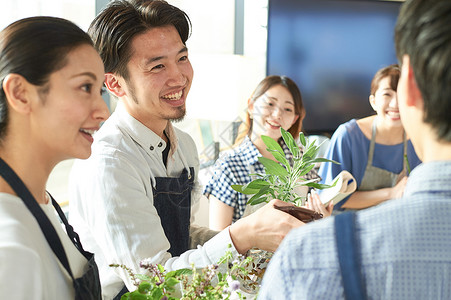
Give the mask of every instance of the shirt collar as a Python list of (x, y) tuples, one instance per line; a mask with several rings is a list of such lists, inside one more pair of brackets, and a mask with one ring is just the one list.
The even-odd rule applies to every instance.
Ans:
[(434, 162), (423, 163), (417, 166), (411, 173), (407, 182), (406, 187), (404, 192), (404, 196), (409, 196), (415, 193), (422, 192), (449, 192), (450, 188), (449, 184), (451, 181), (451, 161), (432, 161)]
[[(162, 152), (166, 146), (166, 142), (159, 136), (139, 121), (132, 116), (126, 111), (125, 107), (121, 101), (119, 101), (116, 108), (114, 113), (117, 120), (117, 124), (120, 126), (121, 130), (125, 131), (136, 143), (140, 145), (145, 149), (149, 150), (150, 149), (160, 151)], [(172, 125), (169, 121), (165, 131), (167, 136), (169, 140), (171, 149), (169, 155), (170, 157), (174, 153), (177, 147), (177, 138)]]

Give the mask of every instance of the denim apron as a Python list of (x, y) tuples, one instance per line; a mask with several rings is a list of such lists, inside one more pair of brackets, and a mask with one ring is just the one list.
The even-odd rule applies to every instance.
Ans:
[[(179, 177), (155, 177), (156, 184), (153, 188), (153, 197), (154, 205), (160, 218), (163, 229), (170, 244), (169, 252), (174, 256), (179, 256), (189, 249), (189, 235), (190, 223), (191, 201), (191, 194), (194, 184), (194, 168), (190, 167), (190, 174), (185, 168)], [(129, 292), (125, 285), (120, 292), (114, 298), (114, 300), (120, 300), (122, 295)]]
[(98, 269), (93, 254), (84, 250), (81, 244), (77, 233), (75, 233), (58, 204), (49, 193), (52, 204), (57, 211), (59, 216), (66, 227), (67, 234), (75, 246), (88, 261), (88, 268), (81, 278), (74, 278), (73, 274), (71, 270), (65, 250), (57, 233), (50, 221), (33, 196), (29, 191), (23, 182), (11, 168), (0, 158), (0, 174), (16, 193), (18, 197), (22, 199), (24, 203), (37, 221), (48, 243), (52, 250), (66, 270), (72, 279), (75, 293), (75, 300), (88, 300), (101, 299), (101, 288)]
[(194, 184), (194, 168), (190, 167), (190, 172), (185, 168), (179, 178), (163, 177), (155, 177), (156, 184), (153, 190), (154, 205), (160, 218), (165, 234), (169, 241), (170, 245), (169, 253), (173, 256), (179, 256), (189, 249), (189, 234), (190, 222), (191, 200), (191, 194)]
[(376, 118), (372, 125), (372, 136), (368, 155), (368, 159), (366, 169), (360, 185), (358, 188), (358, 191), (370, 191), (395, 186), (397, 182), (401, 179), (406, 175), (406, 163), (404, 157), (407, 153), (407, 143), (406, 138), (404, 133), (403, 143), (404, 143), (403, 157), (399, 158), (403, 160), (403, 169), (400, 174), (396, 174), (392, 172), (376, 167), (372, 165), (374, 153), (375, 146), (376, 130)]
[(338, 258), (344, 291), (345, 300), (363, 300), (367, 298), (366, 295), (364, 279), (361, 273), (361, 259), (359, 243), (355, 228), (355, 223), (356, 213), (351, 211), (334, 216), (335, 236), (337, 247)]

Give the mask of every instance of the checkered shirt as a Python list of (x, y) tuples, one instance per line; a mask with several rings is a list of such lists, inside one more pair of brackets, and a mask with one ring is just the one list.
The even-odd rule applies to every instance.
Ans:
[[(233, 222), (241, 218), (245, 210), (247, 202), (253, 195), (247, 195), (237, 192), (230, 187), (235, 184), (244, 185), (257, 178), (251, 178), (250, 174), (257, 173), (264, 174), (264, 166), (258, 160), (262, 155), (247, 136), (244, 141), (237, 147), (231, 150), (222, 153), (220, 157), (215, 164), (212, 170), (213, 173), (211, 178), (206, 185), (204, 191), (205, 196), (212, 195), (229, 206), (234, 207)], [(287, 159), (292, 165), (292, 155), (281, 137), (278, 141), (281, 145)], [(303, 178), (308, 179), (318, 178), (317, 172), (313, 169)], [(303, 151), (301, 147), (301, 154)]]

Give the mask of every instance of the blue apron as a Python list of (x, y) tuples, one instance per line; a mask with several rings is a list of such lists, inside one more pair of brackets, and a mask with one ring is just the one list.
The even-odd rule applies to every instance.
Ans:
[(364, 281), (361, 272), (361, 260), (359, 242), (357, 235), (356, 236), (355, 223), (356, 213), (351, 211), (334, 216), (335, 235), (337, 247), (338, 257), (344, 290), (345, 299), (350, 300), (361, 300), (366, 299), (366, 295)]
[[(194, 184), (194, 168), (190, 167), (190, 175), (185, 168), (179, 177), (155, 177), (156, 184), (153, 190), (153, 197), (154, 205), (159, 215), (164, 232), (170, 244), (169, 252), (174, 256), (179, 256), (189, 249), (189, 234), (190, 222), (191, 200), (191, 194)], [(128, 290), (125, 285), (113, 300), (119, 300), (123, 294), (127, 293)]]
[(50, 247), (60, 262), (66, 270), (72, 279), (76, 300), (88, 300), (101, 299), (101, 287), (98, 269), (93, 254), (84, 250), (80, 242), (78, 234), (72, 228), (58, 204), (49, 193), (52, 204), (57, 211), (60, 218), (66, 228), (66, 232), (70, 239), (83, 256), (88, 260), (88, 268), (81, 278), (74, 278), (64, 248), (56, 231), (51, 222), (38, 203), (23, 182), (11, 168), (0, 158), (0, 174), (11, 187), (33, 215), (38, 223)]

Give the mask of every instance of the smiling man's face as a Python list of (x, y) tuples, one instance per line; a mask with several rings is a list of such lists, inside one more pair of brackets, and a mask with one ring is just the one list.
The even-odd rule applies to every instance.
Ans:
[(132, 55), (127, 66), (129, 75), (127, 80), (121, 78), (120, 83), (125, 92), (124, 103), (128, 112), (134, 117), (146, 125), (150, 123), (159, 124), (164, 128), (169, 120), (177, 120), (184, 117), (186, 109), (185, 104), (187, 95), (191, 86), (194, 71), (188, 58), (188, 51), (174, 26), (170, 25), (151, 29), (135, 37), (132, 42), (131, 47)]

